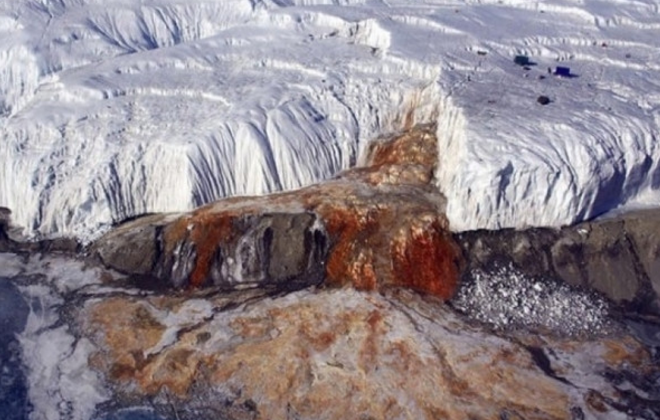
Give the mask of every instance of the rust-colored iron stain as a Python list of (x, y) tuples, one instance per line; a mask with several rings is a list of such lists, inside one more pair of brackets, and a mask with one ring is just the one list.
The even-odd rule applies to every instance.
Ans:
[(330, 251), (326, 266), (327, 279), (325, 284), (336, 287), (349, 283), (359, 290), (374, 290), (377, 285), (376, 273), (373, 264), (373, 258), (369, 243), (370, 235), (377, 231), (378, 225), (373, 215), (361, 216), (360, 210), (343, 208), (327, 211), (324, 220), (328, 231), (334, 244)]
[(223, 213), (217, 214), (203, 214), (194, 219), (193, 224), (193, 228), (190, 235), (195, 247), (197, 255), (196, 261), (192, 272), (190, 276), (190, 287), (200, 287), (204, 285), (209, 278), (212, 260), (217, 250), (221, 244), (226, 243), (232, 240), (234, 235), (233, 226), (234, 215)]
[(650, 355), (647, 350), (638, 342), (628, 337), (624, 340), (604, 340), (605, 351), (603, 355), (603, 359), (613, 366), (619, 366), (624, 364), (637, 367), (643, 365), (645, 360), (649, 359)]
[(356, 239), (362, 227), (358, 217), (354, 212), (336, 209), (335, 211), (325, 217), (325, 221), (328, 232), (334, 244), (330, 251), (326, 265), (327, 280), (327, 284), (331, 286), (343, 286), (349, 279), (347, 275), (350, 270), (350, 264), (352, 260)]
[(113, 363), (109, 370), (109, 374), (110, 378), (114, 381), (118, 381), (127, 382), (131, 380), (135, 377), (136, 372), (136, 368), (126, 363)]
[(353, 286), (358, 290), (372, 291), (376, 289), (378, 285), (377, 278), (377, 272), (376, 274), (372, 252), (359, 254), (359, 258), (353, 263)]
[(316, 352), (322, 352), (326, 350), (337, 341), (337, 329), (341, 329), (341, 320), (336, 323), (334, 322), (328, 326), (321, 327), (313, 322), (302, 322), (300, 325), (299, 331), (302, 336)]
[(460, 251), (448, 235), (442, 230), (441, 225), (438, 221), (434, 221), (426, 228), (411, 231), (409, 238), (403, 243), (394, 243), (391, 250), (394, 272), (394, 277), (400, 286), (404, 286), (429, 293), (445, 300), (450, 299), (454, 294), (457, 288), (459, 275), (462, 267), (462, 260)]
[(186, 348), (176, 348), (172, 350), (167, 350), (154, 356), (150, 364), (143, 369), (137, 372), (136, 378), (138, 384), (142, 389), (144, 393), (153, 395), (166, 388), (176, 396), (183, 398), (187, 395), (201, 361), (198, 354), (192, 349)]
[(93, 354), (90, 358), (90, 363), (106, 365), (110, 378), (116, 381), (131, 381), (149, 362), (145, 357), (142, 349), (154, 346), (159, 342), (166, 328), (153, 317), (147, 308), (139, 304), (119, 298), (113, 298), (96, 305), (89, 318), (92, 328), (102, 331), (109, 325), (104, 336), (103, 350)]
[[(315, 212), (325, 224), (331, 245), (325, 265), (326, 275), (325, 285), (339, 287), (349, 284), (359, 290), (376, 290), (382, 285), (411, 287), (445, 299), (450, 298), (456, 289), (462, 265), (460, 251), (447, 231), (448, 223), (436, 201), (427, 199), (426, 194), (432, 194), (432, 188), (426, 188), (437, 161), (437, 145), (434, 126), (421, 126), (386, 140), (372, 143), (364, 166), (350, 169), (340, 174), (333, 180), (294, 191), (275, 194), (265, 197), (237, 197), (224, 199), (220, 202), (202, 207), (170, 224), (165, 231), (165, 252), (170, 253), (183, 241), (190, 241), (195, 249), (196, 255), (189, 281), (190, 287), (202, 287), (208, 282), (214, 257), (221, 246), (235, 240), (242, 232), (236, 232), (235, 220), (247, 214), (260, 215), (278, 208), (299, 209)], [(417, 196), (411, 188), (421, 187)], [(387, 183), (387, 189), (380, 188)]]
[(188, 232), (187, 227), (190, 222), (191, 217), (185, 216), (180, 218), (179, 218), (167, 226), (164, 233), (164, 253), (167, 255), (171, 255), (174, 249), (179, 242), (183, 241), (186, 237)]
[(358, 358), (358, 363), (361, 369), (366, 372), (372, 371), (376, 366), (381, 346), (379, 342), (384, 333), (383, 322), (383, 316), (379, 310), (372, 310), (365, 321), (368, 328), (366, 332), (366, 336), (359, 351)]
[(415, 164), (425, 166), (432, 168), (437, 162), (437, 154), (435, 137), (429, 133), (422, 132), (418, 133), (405, 134), (392, 140), (377, 142), (372, 143), (369, 153), (368, 164), (371, 166), (380, 167), (386, 165), (406, 165)]

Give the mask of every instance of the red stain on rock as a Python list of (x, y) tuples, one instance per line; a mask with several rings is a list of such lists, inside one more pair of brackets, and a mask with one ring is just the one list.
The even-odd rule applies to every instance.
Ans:
[(189, 285), (196, 288), (205, 285), (209, 279), (212, 260), (220, 245), (234, 239), (236, 233), (232, 226), (235, 215), (231, 212), (226, 212), (215, 214), (210, 214), (203, 212), (195, 212), (190, 215), (183, 216), (167, 226), (164, 237), (165, 246), (163, 251), (168, 254), (174, 253), (177, 246), (185, 241), (190, 241), (195, 245), (196, 259), (189, 280)]
[(327, 280), (326, 284), (333, 286), (342, 286), (349, 283), (360, 290), (374, 290), (377, 286), (377, 280), (373, 262), (373, 255), (370, 251), (369, 246), (370, 235), (377, 231), (379, 227), (374, 215), (362, 215), (355, 210), (351, 211), (343, 208), (327, 210), (322, 217), (325, 221), (327, 230), (334, 243), (329, 255), (326, 266)]
[(210, 274), (211, 263), (220, 243), (232, 240), (235, 233), (232, 227), (233, 218), (227, 215), (223, 215), (220, 217), (205, 217), (203, 216), (196, 220), (191, 233), (192, 239), (196, 245), (197, 253), (197, 260), (193, 270), (190, 276), (190, 285), (193, 287), (199, 287), (203, 285), (208, 281)]
[(380, 167), (384, 165), (393, 165), (397, 166), (406, 165), (420, 165), (425, 167), (431, 169), (436, 165), (437, 157), (437, 143), (434, 135), (431, 131), (422, 132), (418, 130), (409, 130), (416, 135), (406, 135), (396, 136), (388, 140), (370, 143), (367, 160), (367, 166), (371, 166)]
[(326, 266), (327, 278), (326, 284), (330, 286), (343, 286), (349, 283), (359, 290), (374, 290), (382, 286), (397, 286), (408, 287), (431, 294), (445, 300), (450, 298), (454, 294), (463, 265), (460, 250), (444, 227), (446, 222), (444, 218), (430, 213), (424, 215), (433, 221), (421, 226), (416, 217), (423, 217), (413, 212), (397, 211), (396, 206), (377, 211), (355, 210), (324, 206), (320, 210), (334, 244), (330, 251)]
[(461, 251), (449, 236), (448, 232), (441, 227), (439, 222), (433, 221), (428, 227), (413, 227), (405, 239), (393, 243), (391, 250), (395, 284), (426, 292), (446, 300), (452, 297), (458, 285), (458, 280), (462, 266)]
[[(326, 261), (326, 285), (332, 287), (351, 285), (359, 290), (375, 290), (384, 286), (409, 287), (445, 299), (452, 297), (456, 289), (463, 265), (461, 253), (448, 231), (448, 223), (444, 213), (444, 198), (431, 183), (433, 172), (437, 163), (437, 142), (432, 125), (416, 128), (385, 140), (372, 143), (365, 159), (365, 166), (351, 169), (339, 174), (336, 179), (295, 191), (266, 197), (243, 198), (241, 210), (256, 214), (267, 211), (269, 206), (300, 207), (317, 214), (324, 223), (332, 244)], [(224, 225), (223, 229), (205, 235), (201, 247), (208, 250), (200, 255), (191, 279), (191, 284), (197, 286), (203, 283), (208, 268), (207, 259), (213, 255), (214, 243), (232, 230)], [(223, 213), (221, 201), (199, 213), (221, 219)], [(234, 211), (241, 198), (232, 198), (226, 202)]]
[(379, 337), (382, 336), (383, 330), (383, 314), (377, 310), (372, 310), (368, 317), (366, 319), (366, 325), (369, 327), (365, 338), (359, 351), (358, 360), (360, 367), (364, 372), (370, 372), (376, 368), (381, 350)]
[(258, 217), (276, 212), (291, 214), (313, 212), (324, 225), (330, 246), (325, 262), (325, 285), (335, 287), (352, 286), (360, 290), (375, 290), (385, 286), (410, 287), (444, 299), (450, 298), (456, 289), (463, 264), (459, 250), (448, 231), (448, 223), (444, 213), (445, 199), (432, 183), (432, 175), (437, 164), (437, 143), (434, 126), (420, 126), (388, 139), (374, 142), (368, 150), (364, 166), (353, 168), (337, 175), (334, 179), (299, 190), (258, 197), (233, 197), (207, 205), (170, 223), (165, 228), (163, 252), (170, 255), (185, 240), (194, 247), (194, 259), (186, 282), (192, 287), (201, 287), (209, 282), (214, 258), (220, 246), (238, 239), (246, 234), (236, 221), (245, 214)]

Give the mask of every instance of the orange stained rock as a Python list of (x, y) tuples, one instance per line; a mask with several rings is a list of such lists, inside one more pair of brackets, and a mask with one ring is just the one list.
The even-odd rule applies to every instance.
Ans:
[(378, 225), (373, 215), (362, 215), (355, 210), (351, 211), (343, 208), (326, 213), (323, 217), (330, 236), (334, 238), (334, 245), (331, 250), (326, 264), (327, 284), (331, 286), (341, 286), (349, 282), (359, 289), (364, 290), (375, 290), (377, 283), (376, 274), (374, 270), (372, 258), (365, 254), (369, 239), (368, 234), (378, 229)]
[(444, 299), (448, 299), (452, 297), (458, 285), (458, 279), (463, 265), (460, 248), (450, 238), (448, 232), (442, 229), (438, 221), (434, 221), (426, 226), (413, 226), (407, 235), (394, 241), (391, 248), (395, 285), (405, 286), (431, 294)]
[(223, 215), (218, 217), (203, 217), (196, 219), (191, 234), (192, 239), (196, 245), (197, 253), (197, 260), (190, 278), (190, 284), (194, 287), (199, 287), (208, 281), (211, 266), (211, 262), (221, 242), (230, 240), (236, 234), (232, 228), (233, 218), (229, 215)]
[[(111, 298), (95, 305), (95, 309), (89, 319), (89, 324), (93, 332), (97, 332), (103, 336), (103, 351), (113, 362), (108, 373), (113, 380), (126, 381), (131, 379), (148, 364), (143, 351), (157, 344), (165, 330), (165, 326), (158, 322), (145, 306), (139, 303), (120, 298)], [(96, 354), (92, 359), (98, 362), (103, 359), (100, 354)], [(108, 328), (109, 323), (113, 324), (113, 328)]]
[[(265, 299), (252, 309), (240, 306), (212, 320), (203, 321), (191, 328), (185, 322), (179, 326), (176, 340), (155, 351), (152, 341), (128, 347), (106, 337), (127, 334), (134, 325), (125, 321), (117, 323), (102, 302), (86, 306), (85, 319), (95, 319), (92, 340), (101, 348), (99, 369), (106, 372), (114, 370), (135, 354), (145, 354), (144, 362), (129, 375), (114, 378), (119, 389), (138, 395), (154, 396), (165, 390), (182, 399), (195, 398), (200, 390), (220, 390), (234, 396), (236, 405), (249, 398), (257, 403), (259, 419), (285, 418), (292, 413), (304, 418), (338, 419), (359, 416), (378, 418), (435, 419), (440, 412), (448, 419), (497, 419), (505, 409), (527, 418), (552, 419), (570, 419), (568, 388), (534, 367), (527, 350), (522, 346), (496, 338), (485, 342), (465, 324), (453, 326), (445, 309), (412, 293), (402, 301), (389, 294), (362, 294), (343, 289), (296, 293), (296, 298)], [(114, 308), (135, 314), (136, 303), (123, 296), (124, 308), (117, 301)], [(143, 303), (145, 311), (166, 316), (162, 309)], [(144, 333), (144, 328), (155, 323), (148, 322), (136, 333)], [(465, 358), (466, 348), (474, 357)], [(200, 345), (199, 336), (207, 337)]]
[(366, 162), (366, 166), (373, 166), (378, 167), (384, 165), (405, 165), (414, 164), (423, 166), (431, 169), (437, 164), (437, 141), (431, 127), (431, 129), (418, 128), (385, 141), (378, 141), (370, 143)]
[(627, 365), (638, 366), (650, 357), (648, 351), (638, 342), (628, 337), (623, 340), (604, 340), (605, 351), (603, 357), (609, 365), (617, 366), (627, 364)]
[(201, 354), (191, 347), (186, 345), (155, 355), (152, 359), (144, 368), (137, 372), (136, 379), (144, 391), (149, 394), (155, 394), (162, 390), (166, 389), (171, 392), (180, 397), (184, 397), (188, 392), (193, 383), (194, 379), (198, 374), (198, 366), (202, 363)]
[(463, 265), (461, 255), (448, 230), (448, 223), (444, 213), (444, 198), (431, 182), (437, 161), (437, 142), (433, 126), (420, 126), (385, 140), (372, 143), (365, 159), (365, 166), (349, 169), (331, 180), (298, 190), (259, 197), (237, 197), (225, 199), (203, 207), (180, 218), (166, 228), (165, 252), (173, 252), (184, 239), (193, 242), (196, 254), (188, 284), (193, 287), (200, 287), (208, 282), (214, 255), (221, 244), (234, 240), (244, 233), (237, 231), (234, 221), (239, 217), (250, 214), (256, 216), (276, 211), (285, 212), (307, 211), (315, 213), (325, 225), (331, 244), (326, 263), (326, 286), (351, 285), (360, 290), (374, 290), (384, 286), (400, 286), (409, 287), (446, 299), (450, 298), (456, 289)]
[(176, 245), (186, 239), (190, 240), (195, 244), (196, 258), (193, 270), (190, 276), (189, 284), (193, 287), (201, 287), (209, 280), (211, 261), (220, 244), (232, 240), (237, 233), (233, 228), (232, 223), (236, 216), (234, 212), (227, 212), (216, 214), (208, 214), (204, 212), (184, 216), (169, 225), (165, 231), (165, 253), (173, 253)]

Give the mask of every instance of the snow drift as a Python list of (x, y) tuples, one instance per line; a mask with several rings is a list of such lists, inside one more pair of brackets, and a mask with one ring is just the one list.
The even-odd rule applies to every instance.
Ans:
[[(658, 136), (660, 121), (659, 1), (627, 3), (600, 1), (503, 2), (397, 1), (154, 0), (137, 2), (89, 0), (0, 0), (0, 204), (13, 210), (13, 221), (29, 236), (76, 235), (85, 241), (96, 236), (112, 223), (145, 212), (180, 212), (224, 196), (259, 194), (295, 188), (322, 180), (355, 164), (365, 143), (382, 133), (406, 128), (417, 122), (437, 121), (440, 143), (437, 183), (448, 199), (448, 215), (454, 230), (533, 225), (560, 225), (592, 217), (644, 197), (654, 202), (660, 183)], [(560, 78), (547, 74), (548, 67), (569, 66), (576, 77)], [(512, 63), (516, 54), (527, 54), (535, 64), (526, 69)], [(535, 103), (539, 94), (552, 98), (546, 107)]]

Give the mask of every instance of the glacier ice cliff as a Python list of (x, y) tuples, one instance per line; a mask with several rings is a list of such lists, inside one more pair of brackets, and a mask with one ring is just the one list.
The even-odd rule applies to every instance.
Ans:
[[(436, 182), (448, 199), (447, 215), (454, 230), (569, 224), (641, 200), (656, 203), (660, 179), (658, 139), (660, 123), (660, 91), (657, 31), (660, 27), (659, 1), (651, 0), (623, 4), (604, 1), (528, 3), (509, 1), (389, 1), (159, 0), (137, 2), (88, 0), (0, 0), (0, 205), (12, 209), (12, 221), (31, 237), (72, 235), (88, 242), (116, 222), (142, 213), (186, 211), (219, 198), (294, 189), (325, 179), (357, 163), (367, 141), (382, 133), (424, 122), (437, 122), (439, 143)], [(559, 78), (546, 74), (547, 67), (567, 65), (577, 77)], [(524, 69), (511, 62), (515, 54), (528, 54), (537, 65)], [(534, 100), (542, 93), (553, 100), (547, 107), (538, 106)]]

